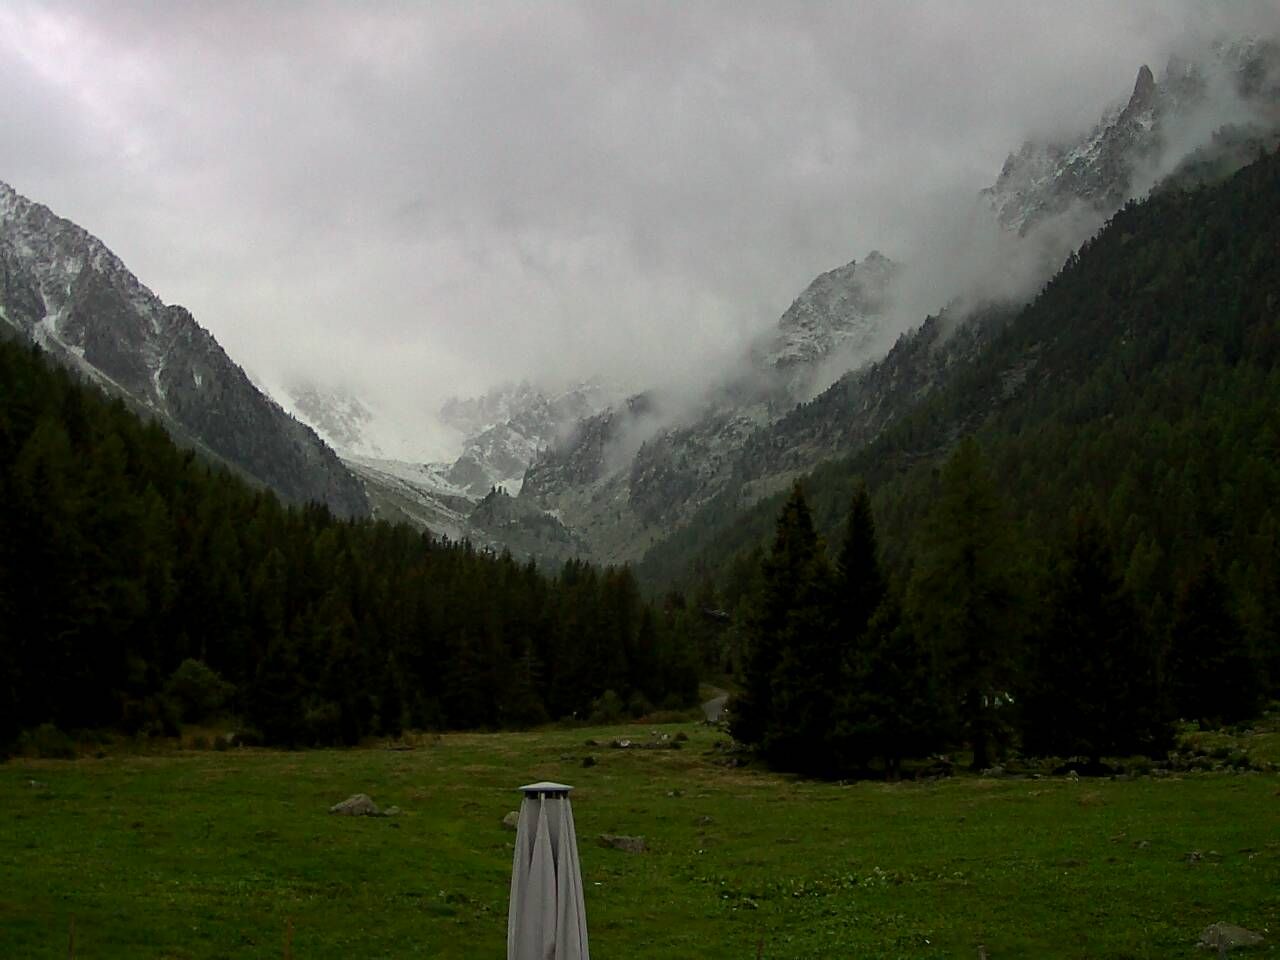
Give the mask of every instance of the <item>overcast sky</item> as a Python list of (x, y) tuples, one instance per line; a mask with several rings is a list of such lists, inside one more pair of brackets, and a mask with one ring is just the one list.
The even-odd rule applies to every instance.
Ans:
[(161, 299), (186, 305), (239, 362), (270, 384), (300, 376), (429, 413), (447, 394), (471, 394), (507, 377), (694, 377), (781, 313), (813, 276), (876, 248), (901, 257), (938, 210), (992, 182), (1008, 152), (1028, 136), (1062, 135), (1090, 127), (1105, 106), (1127, 97), (1142, 62), (1159, 72), (1170, 51), (1193, 36), (1277, 28), (1277, 0), (1070, 0), (850, 0), (844, 3), (476, 2), (0, 2), (0, 179), (100, 236)]

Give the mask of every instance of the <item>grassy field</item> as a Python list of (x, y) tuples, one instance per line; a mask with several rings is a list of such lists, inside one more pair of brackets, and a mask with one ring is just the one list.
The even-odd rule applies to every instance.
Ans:
[[(648, 738), (647, 728), (624, 727), (422, 739), (414, 750), (172, 752), (68, 761), (12, 760), (0, 768), (0, 958), (66, 958), (73, 916), (77, 958), (283, 957), (288, 925), (296, 958), (502, 957), (513, 837), (499, 821), (519, 804), (514, 786), (543, 778), (572, 783), (593, 955), (599, 960), (718, 958), (770, 958), (974, 958), (983, 943), (989, 957), (1162, 958), (1205, 956), (1193, 946), (1202, 927), (1222, 920), (1267, 933), (1255, 956), (1280, 955), (1280, 777), (1273, 773), (1206, 773), (1159, 779), (1085, 781), (956, 779), (931, 783), (818, 785), (713, 763), (715, 731), (685, 723), (660, 728), (691, 737), (683, 750), (626, 750), (584, 746), (585, 739)], [(330, 817), (328, 806), (358, 791), (404, 811), (390, 819)], [(631, 855), (596, 844), (605, 832), (645, 836), (650, 852)]]

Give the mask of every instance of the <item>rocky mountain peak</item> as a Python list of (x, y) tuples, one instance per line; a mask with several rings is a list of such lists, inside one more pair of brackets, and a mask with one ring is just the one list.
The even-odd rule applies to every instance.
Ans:
[(854, 353), (869, 346), (879, 326), (878, 321), (889, 299), (892, 284), (899, 271), (899, 266), (878, 251), (871, 251), (862, 262), (853, 261), (819, 275), (794, 301), (780, 319), (774, 332), (762, 347), (756, 351), (755, 365), (769, 371), (777, 371), (787, 379), (790, 392), (802, 394), (805, 379), (814, 372), (815, 365), (837, 352)]
[(994, 185), (983, 192), (1002, 227), (1022, 235), (1074, 209), (1091, 213), (1098, 223), (1168, 170), (1178, 158), (1166, 156), (1172, 143), (1184, 147), (1189, 138), (1207, 139), (1212, 130), (1206, 123), (1206, 111), (1222, 112), (1221, 99), (1236, 98), (1236, 106), (1226, 113), (1251, 114), (1270, 127), (1280, 118), (1276, 44), (1270, 40), (1215, 45), (1194, 57), (1171, 56), (1159, 83), (1148, 65), (1140, 67), (1132, 92), (1123, 109), (1110, 109), (1088, 134), (1071, 142), (1026, 142), (1018, 152), (1010, 154)]
[(1132, 94), (1124, 112), (1129, 113), (1137, 113), (1151, 108), (1154, 104), (1157, 85), (1153, 74), (1149, 66), (1143, 64), (1139, 70)]

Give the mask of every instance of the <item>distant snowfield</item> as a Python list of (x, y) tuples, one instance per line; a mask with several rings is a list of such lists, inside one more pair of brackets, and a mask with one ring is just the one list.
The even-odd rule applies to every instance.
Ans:
[(307, 424), (344, 459), (351, 459), (403, 463), (409, 467), (430, 463), (452, 462), (463, 449), (466, 439), (461, 433), (444, 424), (432, 410), (408, 411), (395, 409), (377, 397), (359, 396), (337, 389), (323, 390), (312, 387), (309, 397), (296, 387), (292, 388), (276, 377), (262, 377), (255, 373), (253, 377), (255, 384), (295, 418)]
[(348, 463), (358, 464), (370, 471), (432, 493), (471, 499), (466, 490), (448, 481), (443, 474), (448, 468), (448, 464), (434, 463), (416, 463), (399, 460), (359, 456), (351, 456), (345, 458)]

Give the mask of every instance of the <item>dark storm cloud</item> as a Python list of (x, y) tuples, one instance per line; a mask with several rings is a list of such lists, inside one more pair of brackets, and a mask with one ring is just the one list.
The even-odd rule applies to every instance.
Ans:
[(778, 315), (813, 275), (878, 247), (894, 257), (926, 249), (928, 228), (993, 179), (1006, 153), (1028, 135), (1059, 135), (1089, 127), (1104, 106), (1126, 95), (1141, 62), (1158, 69), (1176, 46), (1213, 33), (1276, 29), (1274, 3), (1076, 2), (791, 3), (57, 3), (0, 5), (0, 66), (9, 94), (0, 100), (0, 178), (98, 233), (160, 296), (189, 306), (241, 362), (271, 382), (296, 375), (349, 386), (410, 411), (513, 375), (695, 379)]

